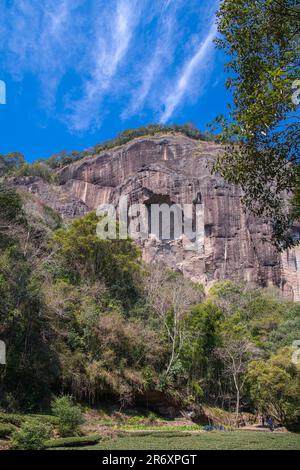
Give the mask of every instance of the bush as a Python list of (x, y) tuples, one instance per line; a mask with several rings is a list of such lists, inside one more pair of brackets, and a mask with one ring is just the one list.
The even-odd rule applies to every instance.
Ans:
[(55, 179), (55, 175), (50, 167), (46, 163), (42, 162), (35, 162), (31, 164), (26, 163), (16, 172), (17, 176), (27, 176), (38, 177), (48, 182), (56, 182)]
[(12, 424), (0, 424), (0, 438), (4, 438), (9, 437), (15, 430), (16, 432), (16, 427)]
[(299, 369), (291, 361), (292, 350), (289, 348), (283, 348), (267, 360), (257, 360), (250, 362), (248, 369), (247, 379), (251, 397), (257, 409), (261, 412), (267, 413), (278, 423), (286, 425), (293, 424), (300, 420), (300, 378)]
[(59, 422), (59, 420), (56, 416), (43, 414), (28, 414), (30, 415), (26, 415), (26, 420), (34, 420), (50, 426), (58, 426)]
[(83, 423), (83, 419), (81, 410), (79, 406), (73, 404), (71, 397), (64, 396), (55, 399), (52, 405), (52, 409), (53, 413), (58, 419), (58, 426), (60, 434), (64, 437), (76, 435), (78, 432), (79, 426)]
[(21, 198), (15, 189), (5, 186), (7, 185), (0, 184), (0, 212), (2, 221), (10, 222), (14, 222), (21, 221), (23, 213), (22, 208), (22, 202)]
[(10, 413), (4, 413), (0, 412), (0, 425), (3, 424), (11, 424), (19, 427), (25, 421), (25, 417), (21, 415)]
[(5, 175), (10, 175), (23, 166), (25, 162), (24, 156), (21, 153), (17, 152), (12, 152), (5, 155), (1, 154), (0, 155), (0, 177), (4, 176)]
[(150, 423), (154, 423), (156, 422), (158, 417), (157, 416), (154, 412), (150, 412), (148, 415), (148, 419)]
[(49, 439), (50, 431), (49, 427), (43, 423), (39, 423), (35, 421), (27, 421), (22, 425), (20, 430), (13, 433), (12, 438), (12, 448), (18, 450), (39, 450), (44, 449), (44, 444), (47, 439)]
[(45, 448), (52, 448), (71, 447), (75, 447), (91, 445), (96, 444), (98, 443), (100, 439), (100, 435), (89, 435), (91, 436), (76, 437), (72, 437), (56, 439), (47, 440), (45, 443)]

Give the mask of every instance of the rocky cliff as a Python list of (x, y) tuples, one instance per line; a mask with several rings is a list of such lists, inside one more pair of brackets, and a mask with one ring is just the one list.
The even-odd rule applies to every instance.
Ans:
[(180, 134), (167, 134), (151, 137), (139, 138), (121, 147), (88, 157), (61, 169), (58, 175), (59, 185), (51, 185), (38, 178), (26, 178), (18, 180), (18, 185), (27, 190), (36, 194), (41, 201), (59, 212), (66, 219), (78, 216), (98, 207), (101, 203), (112, 203), (117, 206), (121, 196), (127, 195), (130, 203), (141, 203), (148, 204), (150, 200), (158, 203), (193, 204), (197, 201), (201, 203), (204, 211), (204, 238), (203, 249), (195, 251), (187, 249), (185, 237), (171, 240), (162, 240), (154, 236), (141, 242), (144, 259), (149, 262), (161, 260), (168, 266), (181, 271), (184, 275), (208, 285), (222, 279), (243, 280), (265, 286), (273, 285), (281, 288), (286, 295), (295, 300), (300, 300), (300, 248), (279, 254), (268, 241), (270, 237), (270, 226), (266, 220), (255, 218), (245, 212), (241, 203), (241, 192), (239, 188), (226, 183), (222, 178), (211, 173), (211, 168), (217, 153), (222, 151), (221, 147), (211, 142), (199, 142)]

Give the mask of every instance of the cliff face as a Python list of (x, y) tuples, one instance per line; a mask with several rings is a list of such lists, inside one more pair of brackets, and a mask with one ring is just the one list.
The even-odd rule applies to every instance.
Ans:
[(62, 169), (59, 173), (59, 185), (55, 186), (47, 184), (36, 178), (19, 180), (18, 185), (37, 194), (40, 200), (61, 213), (67, 219), (81, 215), (103, 203), (112, 203), (117, 206), (121, 196), (127, 195), (130, 204), (139, 202), (146, 204), (150, 201), (175, 203), (180, 205), (201, 202), (204, 212), (204, 248), (197, 251), (188, 251), (184, 237), (176, 240), (163, 241), (153, 237), (141, 242), (144, 260), (149, 261), (161, 260), (167, 265), (182, 272), (187, 276), (208, 285), (221, 279), (244, 280), (264, 286), (274, 285), (281, 288), (287, 296), (300, 301), (300, 248), (279, 254), (267, 240), (270, 236), (270, 227), (266, 221), (246, 214), (242, 206), (240, 189), (224, 182), (222, 178), (211, 174), (211, 169), (215, 156), (223, 150), (214, 143), (194, 141), (183, 135), (159, 135), (159, 136), (137, 139), (121, 147), (89, 157)]

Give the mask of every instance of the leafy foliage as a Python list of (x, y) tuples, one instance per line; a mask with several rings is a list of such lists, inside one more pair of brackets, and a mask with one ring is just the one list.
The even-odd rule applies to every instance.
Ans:
[(79, 427), (83, 422), (83, 418), (81, 410), (79, 406), (73, 404), (71, 397), (67, 396), (63, 396), (55, 399), (52, 405), (52, 411), (54, 415), (58, 418), (58, 428), (60, 433), (62, 437), (72, 436), (77, 434)]
[[(0, 192), (0, 251), (0, 331), (1, 339), (5, 341), (9, 353), (6, 366), (0, 370), (0, 379), (1, 401), (7, 409), (13, 410), (18, 403), (26, 407), (38, 402), (42, 395), (46, 396), (49, 382), (49, 377), (53, 375), (52, 365), (53, 355), (48, 341), (51, 334), (51, 329), (46, 318), (46, 311), (38, 279), (32, 274), (29, 258), (28, 236), (31, 232), (22, 208), (20, 196), (14, 190), (3, 188)], [(17, 402), (15, 390), (19, 390)]]
[(6, 438), (10, 436), (16, 429), (16, 427), (12, 424), (1, 424), (0, 422), (0, 439), (2, 438)]
[(25, 160), (23, 155), (21, 153), (17, 152), (11, 152), (11, 153), (4, 155), (0, 155), (0, 177), (6, 176), (11, 174), (15, 171), (19, 169), (25, 164)]
[[(5, 341), (9, 352), (6, 366), (0, 368), (0, 406), (7, 411), (46, 409), (53, 395), (71, 394), (75, 400), (96, 404), (101, 400), (114, 400), (123, 408), (138, 401), (161, 400), (177, 404), (187, 409), (193, 409), (207, 403), (237, 412), (262, 408), (270, 387), (274, 405), (267, 410), (277, 420), (290, 423), (300, 418), (297, 399), (299, 375), (284, 347), (299, 339), (299, 304), (283, 299), (276, 291), (229, 281), (217, 283), (205, 295), (203, 287), (161, 266), (144, 266), (139, 251), (131, 240), (101, 240), (96, 236), (97, 216), (91, 213), (54, 231), (41, 229), (41, 222), (28, 213), (19, 196), (10, 189), (3, 188), (0, 199), (1, 209), (0, 234), (2, 238), (0, 257), (0, 338)], [(59, 421), (62, 435), (76, 432), (81, 421), (79, 409), (66, 397), (58, 398), (53, 407), (56, 417), (40, 417), (38, 422), (50, 425)], [(0, 413), (0, 423), (24, 426), (23, 416)], [(30, 441), (34, 440), (30, 430), (25, 429)]]
[(15, 431), (12, 437), (12, 445), (13, 449), (18, 450), (40, 450), (44, 449), (44, 443), (49, 437), (50, 432), (48, 426), (42, 423), (39, 423), (35, 421), (26, 421), (21, 427), (20, 431)]
[(25, 163), (19, 168), (15, 171), (14, 175), (18, 177), (21, 176), (30, 177), (28, 176), (34, 177), (38, 177), (44, 180), (45, 181), (53, 183), (57, 182), (57, 176), (52, 170), (49, 165), (42, 161), (38, 161), (30, 164), (26, 163)]
[(57, 252), (62, 270), (58, 275), (67, 277), (72, 283), (77, 284), (87, 279), (91, 282), (102, 280), (114, 295), (118, 299), (125, 304), (130, 304), (130, 299), (137, 299), (137, 287), (134, 283), (135, 275), (139, 269), (138, 260), (139, 252), (137, 247), (133, 244), (131, 240), (102, 240), (97, 235), (96, 230), (99, 219), (93, 211), (84, 217), (73, 221), (69, 227), (63, 228), (57, 231), (54, 236), (54, 240), (57, 244)]
[(22, 202), (20, 197), (15, 190), (5, 186), (6, 185), (0, 184), (0, 211), (1, 223), (8, 222), (17, 221), (22, 214)]
[(293, 217), (284, 198), (283, 191), (293, 191), (297, 185), (299, 173), (300, 127), (299, 115), (294, 113), (299, 109), (296, 101), (292, 99), (295, 82), (299, 77), (300, 41), (300, 12), (298, 0), (223, 0), (218, 15), (218, 24), (221, 37), (216, 43), (231, 57), (226, 68), (231, 74), (226, 84), (233, 96), (233, 104), (230, 108), (230, 117), (227, 121), (222, 115), (216, 120), (222, 130), (221, 139), (226, 145), (225, 153), (219, 157), (216, 168), (226, 179), (241, 186), (244, 192), (244, 202), (252, 212), (271, 218), (274, 226), (274, 242), (279, 248), (292, 245), (294, 242), (290, 228)]
[(281, 350), (267, 361), (254, 361), (249, 365), (248, 376), (248, 381), (250, 389), (250, 396), (259, 410), (264, 413), (273, 416), (279, 423), (292, 423), (300, 417), (300, 368), (290, 362), (291, 351), (288, 349)]

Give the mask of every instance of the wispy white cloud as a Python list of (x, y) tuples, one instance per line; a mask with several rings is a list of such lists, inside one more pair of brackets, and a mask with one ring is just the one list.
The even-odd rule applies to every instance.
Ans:
[[(213, 62), (212, 40), (217, 29), (214, 24), (205, 35), (208, 14), (211, 19), (213, 2), (209, 0), (104, 0), (11, 0), (6, 2), (0, 2), (0, 16), (5, 19), (0, 23), (0, 66), (22, 85), (24, 77), (33, 79), (38, 95), (38, 101), (45, 114), (64, 123), (71, 132), (80, 133), (99, 128), (105, 115), (113, 114), (115, 119), (141, 116), (146, 112), (155, 119), (159, 114), (161, 122), (166, 122), (174, 115), (175, 111), (190, 95), (191, 88), (197, 98), (201, 91), (197, 84), (205, 82), (208, 61)], [(198, 44), (198, 38), (204, 36), (202, 42)]]
[(163, 5), (162, 9), (165, 10), (170, 6), (171, 2), (171, 0), (165, 0), (164, 4)]
[(176, 15), (181, 2), (180, 0), (175, 1), (171, 5), (171, 0), (167, 0), (162, 4), (156, 36), (151, 40), (157, 44), (153, 47), (154, 51), (152, 55), (150, 50), (150, 60), (144, 64), (140, 64), (138, 76), (138, 84), (132, 91), (132, 95), (128, 106), (123, 112), (122, 117), (126, 118), (134, 115), (140, 111), (153, 87), (154, 83), (165, 70), (168, 64), (172, 61), (174, 50), (176, 43), (174, 39), (176, 23)]
[(208, 33), (199, 46), (195, 54), (191, 58), (187, 60), (171, 92), (167, 96), (165, 100), (165, 108), (160, 118), (160, 122), (163, 123), (167, 122), (172, 116), (175, 110), (182, 101), (189, 88), (192, 79), (196, 73), (203, 73), (203, 69), (207, 67), (207, 63), (208, 59), (212, 60), (213, 42), (217, 32), (217, 26), (214, 19), (213, 22)]
[(31, 73), (40, 84), (40, 100), (46, 108), (50, 108), (54, 105), (57, 88), (62, 78), (74, 60), (75, 55), (74, 46), (80, 37), (78, 33), (76, 21), (73, 21), (73, 13), (80, 4), (81, 0), (44, 0), (44, 2), (25, 0), (14, 0), (5, 11), (5, 21), (0, 32), (6, 69), (18, 80), (22, 80), (26, 73)]
[(68, 120), (73, 130), (78, 131), (84, 131), (92, 125), (98, 125), (101, 118), (101, 102), (104, 95), (113, 85), (113, 80), (118, 70), (120, 64), (126, 55), (128, 49), (138, 21), (140, 10), (136, 1), (132, 0), (120, 0), (117, 4), (117, 10), (108, 12), (114, 17), (114, 21), (108, 21), (107, 27), (103, 27), (103, 23), (97, 28), (94, 40), (95, 44), (89, 67), (91, 71), (90, 75), (83, 85), (83, 93), (81, 99), (77, 101), (69, 103), (71, 111)]

